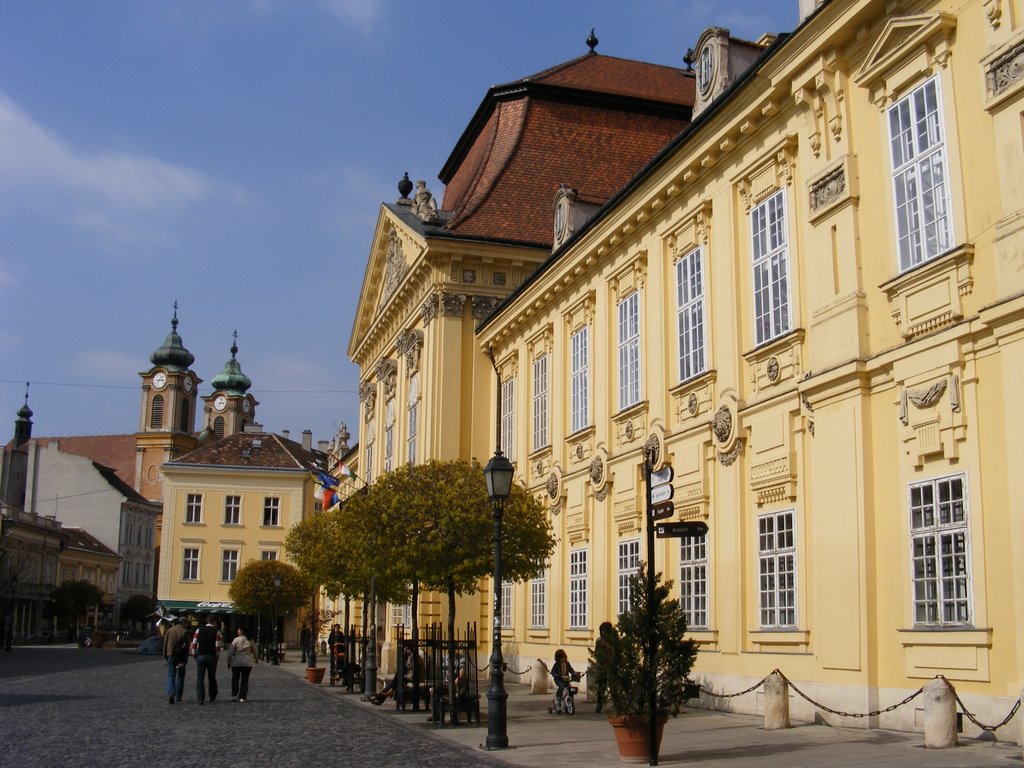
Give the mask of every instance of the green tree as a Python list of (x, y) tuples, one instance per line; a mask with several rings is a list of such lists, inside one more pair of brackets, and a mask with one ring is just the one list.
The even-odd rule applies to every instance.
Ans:
[[(229, 589), (229, 597), (241, 611), (251, 614), (270, 613), (276, 608), (280, 614), (296, 609), (304, 603), (311, 587), (302, 573), (294, 565), (276, 560), (251, 560), (239, 569)], [(280, 591), (275, 588), (274, 580), (278, 575), (281, 579)]]
[(136, 594), (129, 597), (122, 605), (120, 614), (122, 621), (134, 623), (142, 623), (146, 621), (147, 617), (154, 613), (156, 606), (156, 600), (147, 595)]
[(69, 623), (74, 622), (77, 631), (88, 609), (101, 604), (104, 594), (102, 590), (87, 581), (65, 581), (51, 592), (51, 603), (53, 615), (61, 621)]

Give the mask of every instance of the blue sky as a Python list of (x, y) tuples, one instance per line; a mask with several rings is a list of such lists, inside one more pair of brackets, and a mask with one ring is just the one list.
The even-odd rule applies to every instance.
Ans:
[(331, 438), (342, 420), (357, 434), (357, 369), (346, 358), (354, 310), (380, 202), (394, 202), (401, 173), (426, 180), (439, 202), (444, 192), (436, 176), (489, 86), (518, 79), (585, 53), (588, 32), (595, 27), (599, 53), (677, 66), (706, 26), (723, 26), (740, 38), (794, 29), (799, 0), (693, 0), (520, 2), (371, 0), (1, 0), (0, 5), (0, 442), (13, 435), (13, 421), (29, 381), (36, 436), (135, 432), (139, 418), (139, 374), (170, 329), (173, 301), (179, 302), (179, 333), (194, 356), (202, 395), (230, 355), (233, 331), (238, 330), (239, 363), (253, 382), (258, 421), (271, 431), (311, 429), (315, 440)]

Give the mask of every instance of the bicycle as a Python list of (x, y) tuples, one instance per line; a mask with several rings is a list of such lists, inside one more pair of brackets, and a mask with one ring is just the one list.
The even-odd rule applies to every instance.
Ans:
[(574, 698), (578, 691), (578, 686), (571, 684), (580, 681), (582, 675), (577, 672), (573, 672), (570, 676), (570, 682), (564, 686), (561, 690), (556, 690), (552, 703), (548, 710), (550, 714), (560, 714), (564, 713), (570, 715), (574, 714), (575, 710), (575, 705)]

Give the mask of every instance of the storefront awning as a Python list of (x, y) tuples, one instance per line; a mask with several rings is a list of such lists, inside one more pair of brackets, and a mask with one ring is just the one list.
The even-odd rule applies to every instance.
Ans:
[(157, 601), (158, 606), (162, 607), (162, 614), (201, 613), (235, 613), (236, 609), (233, 602), (212, 600), (204, 601), (189, 601), (161, 599)]

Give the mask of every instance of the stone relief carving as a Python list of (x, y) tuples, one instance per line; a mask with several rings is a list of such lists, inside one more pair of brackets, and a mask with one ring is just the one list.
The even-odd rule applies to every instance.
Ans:
[(810, 206), (812, 211), (816, 211), (843, 197), (846, 191), (846, 183), (845, 168), (840, 166), (816, 182), (810, 189)]
[(557, 474), (551, 473), (548, 478), (546, 485), (547, 494), (550, 499), (554, 500), (558, 498), (559, 482)]
[(649, 457), (652, 468), (658, 466), (660, 459), (661, 444), (657, 435), (651, 434), (645, 442), (643, 448), (643, 454)]
[(359, 398), (364, 407), (364, 420), (368, 421), (373, 418), (376, 402), (377, 386), (371, 382), (364, 382), (359, 389)]
[(604, 479), (604, 463), (601, 456), (596, 456), (591, 463), (589, 469), (589, 474), (592, 484), (596, 487), (602, 486)]
[(905, 425), (909, 425), (909, 413), (908, 402), (918, 408), (927, 408), (933, 406), (949, 388), (950, 411), (959, 412), (961, 407), (960, 398), (960, 378), (957, 374), (946, 378), (940, 379), (930, 385), (913, 388), (907, 387), (902, 390), (899, 409), (899, 420)]
[(779, 380), (780, 372), (780, 365), (778, 359), (773, 356), (767, 361), (766, 370), (767, 378), (773, 383)]
[(479, 296), (471, 296), (472, 308), (472, 314), (475, 320), (484, 320), (492, 314), (498, 302), (497, 297)]
[(406, 369), (407, 376), (410, 376), (419, 370), (420, 353), (422, 348), (423, 336), (422, 331), (415, 329), (409, 329), (399, 334), (396, 344), (396, 348), (399, 354), (404, 356), (406, 360)]
[(699, 403), (696, 393), (691, 393), (688, 398), (687, 407), (688, 412), (692, 415), (696, 415), (698, 409)]
[(1016, 46), (994, 60), (989, 66), (986, 72), (986, 83), (989, 99), (997, 97), (1018, 83), (1024, 76), (1024, 41), (1020, 41)]
[(415, 184), (416, 191), (411, 206), (412, 213), (418, 217), (423, 223), (434, 225), (439, 224), (441, 220), (437, 210), (436, 203), (432, 195), (427, 188), (424, 180), (418, 180)]
[(384, 285), (384, 299), (388, 298), (394, 293), (407, 271), (407, 266), (404, 258), (401, 241), (398, 236), (396, 230), (392, 229), (388, 235), (388, 242), (386, 254), (386, 267)]
[(397, 375), (397, 362), (389, 358), (385, 358), (378, 361), (376, 368), (376, 373), (378, 380), (382, 382), (384, 387), (386, 397), (389, 398), (394, 395)]
[(726, 443), (732, 433), (733, 421), (732, 413), (728, 407), (723, 404), (716, 412), (712, 420), (712, 430), (719, 443)]
[(462, 317), (464, 308), (467, 298), (465, 294), (456, 294), (445, 292), (440, 295), (440, 301), (441, 313), (447, 317)]
[(731, 449), (727, 452), (718, 452), (718, 459), (721, 465), (726, 467), (730, 466), (736, 461), (744, 446), (744, 440), (737, 440)]
[(421, 316), (425, 326), (439, 314), (439, 303), (437, 295), (431, 295), (426, 299), (421, 308)]

